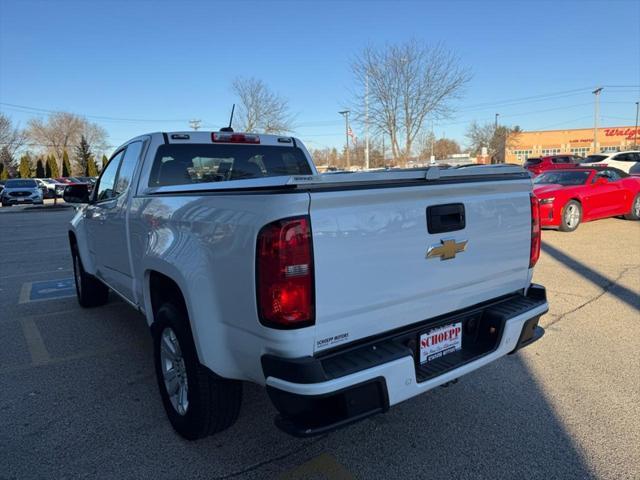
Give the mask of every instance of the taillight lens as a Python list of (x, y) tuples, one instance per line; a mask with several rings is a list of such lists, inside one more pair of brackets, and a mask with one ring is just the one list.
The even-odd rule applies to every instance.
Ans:
[(256, 258), (257, 300), (259, 318), (262, 324), (277, 328), (298, 328), (312, 325), (315, 320), (314, 306), (313, 263), (310, 224), (309, 217), (296, 217), (279, 220), (264, 226), (258, 234)]
[(529, 268), (532, 268), (537, 262), (540, 256), (541, 240), (540, 211), (539, 200), (534, 194), (530, 194), (531, 214), (531, 236), (530, 259)]
[(260, 137), (257, 135), (245, 134), (241, 133), (219, 132), (213, 132), (212, 135), (212, 142), (219, 143), (239, 143), (260, 144)]

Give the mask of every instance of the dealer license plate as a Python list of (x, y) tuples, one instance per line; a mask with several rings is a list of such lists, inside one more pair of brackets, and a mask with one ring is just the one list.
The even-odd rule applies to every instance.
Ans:
[(435, 328), (425, 333), (421, 334), (420, 339), (420, 363), (423, 364), (436, 360), (450, 353), (460, 350), (462, 347), (462, 323), (459, 322)]

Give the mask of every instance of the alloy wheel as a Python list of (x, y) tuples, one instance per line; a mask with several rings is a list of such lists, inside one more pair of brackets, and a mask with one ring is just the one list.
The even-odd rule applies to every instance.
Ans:
[(168, 327), (163, 330), (160, 340), (160, 359), (165, 388), (171, 403), (176, 412), (181, 415), (185, 415), (188, 409), (189, 404), (188, 399), (188, 382), (185, 362), (181, 348), (178, 340), (172, 328)]
[(574, 204), (571, 204), (566, 208), (564, 216), (565, 216), (565, 222), (568, 227), (571, 228), (575, 227), (578, 223), (580, 218), (579, 208)]

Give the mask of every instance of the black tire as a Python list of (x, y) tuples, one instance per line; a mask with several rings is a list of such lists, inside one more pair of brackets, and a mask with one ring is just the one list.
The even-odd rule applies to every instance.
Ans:
[[(214, 374), (199, 363), (196, 349), (189, 325), (189, 321), (183, 304), (179, 301), (170, 301), (161, 305), (156, 312), (153, 327), (154, 360), (157, 380), (164, 408), (170, 422), (177, 433), (189, 440), (200, 439), (226, 429), (235, 423), (239, 415), (242, 398), (242, 382), (235, 380), (225, 379)], [(186, 378), (187, 391), (186, 396), (188, 403), (183, 414), (178, 412), (178, 407), (172, 403), (163, 372), (162, 347), (164, 334), (176, 341), (181, 353), (180, 360), (175, 363), (171, 361), (171, 370), (179, 372), (175, 378)], [(179, 403), (179, 396), (173, 400)], [(180, 391), (178, 385), (175, 391)]]
[(637, 194), (633, 201), (631, 205), (631, 210), (629, 214), (624, 215), (624, 218), (628, 220), (640, 220), (640, 194)]
[(108, 303), (109, 288), (96, 278), (85, 271), (76, 248), (72, 246), (72, 254), (74, 271), (74, 275), (77, 297), (79, 303), (83, 308), (88, 308), (100, 306)]
[[(562, 210), (561, 217), (561, 221), (559, 229), (564, 232), (571, 232), (577, 229), (582, 219), (582, 209), (581, 205), (578, 201), (574, 200), (569, 200), (565, 205)], [(577, 212), (577, 219), (574, 217)]]

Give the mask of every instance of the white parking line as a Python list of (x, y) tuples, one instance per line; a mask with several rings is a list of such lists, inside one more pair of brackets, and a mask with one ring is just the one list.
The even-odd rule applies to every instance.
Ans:
[(32, 282), (27, 282), (25, 283), (24, 283), (21, 289), (19, 297), (19, 302), (17, 303), (21, 304), (28, 303), (30, 298), (31, 292)]
[(32, 361), (32, 365), (42, 365), (48, 363), (51, 358), (47, 350), (39, 330), (33, 319), (25, 318), (20, 320), (20, 321)]

